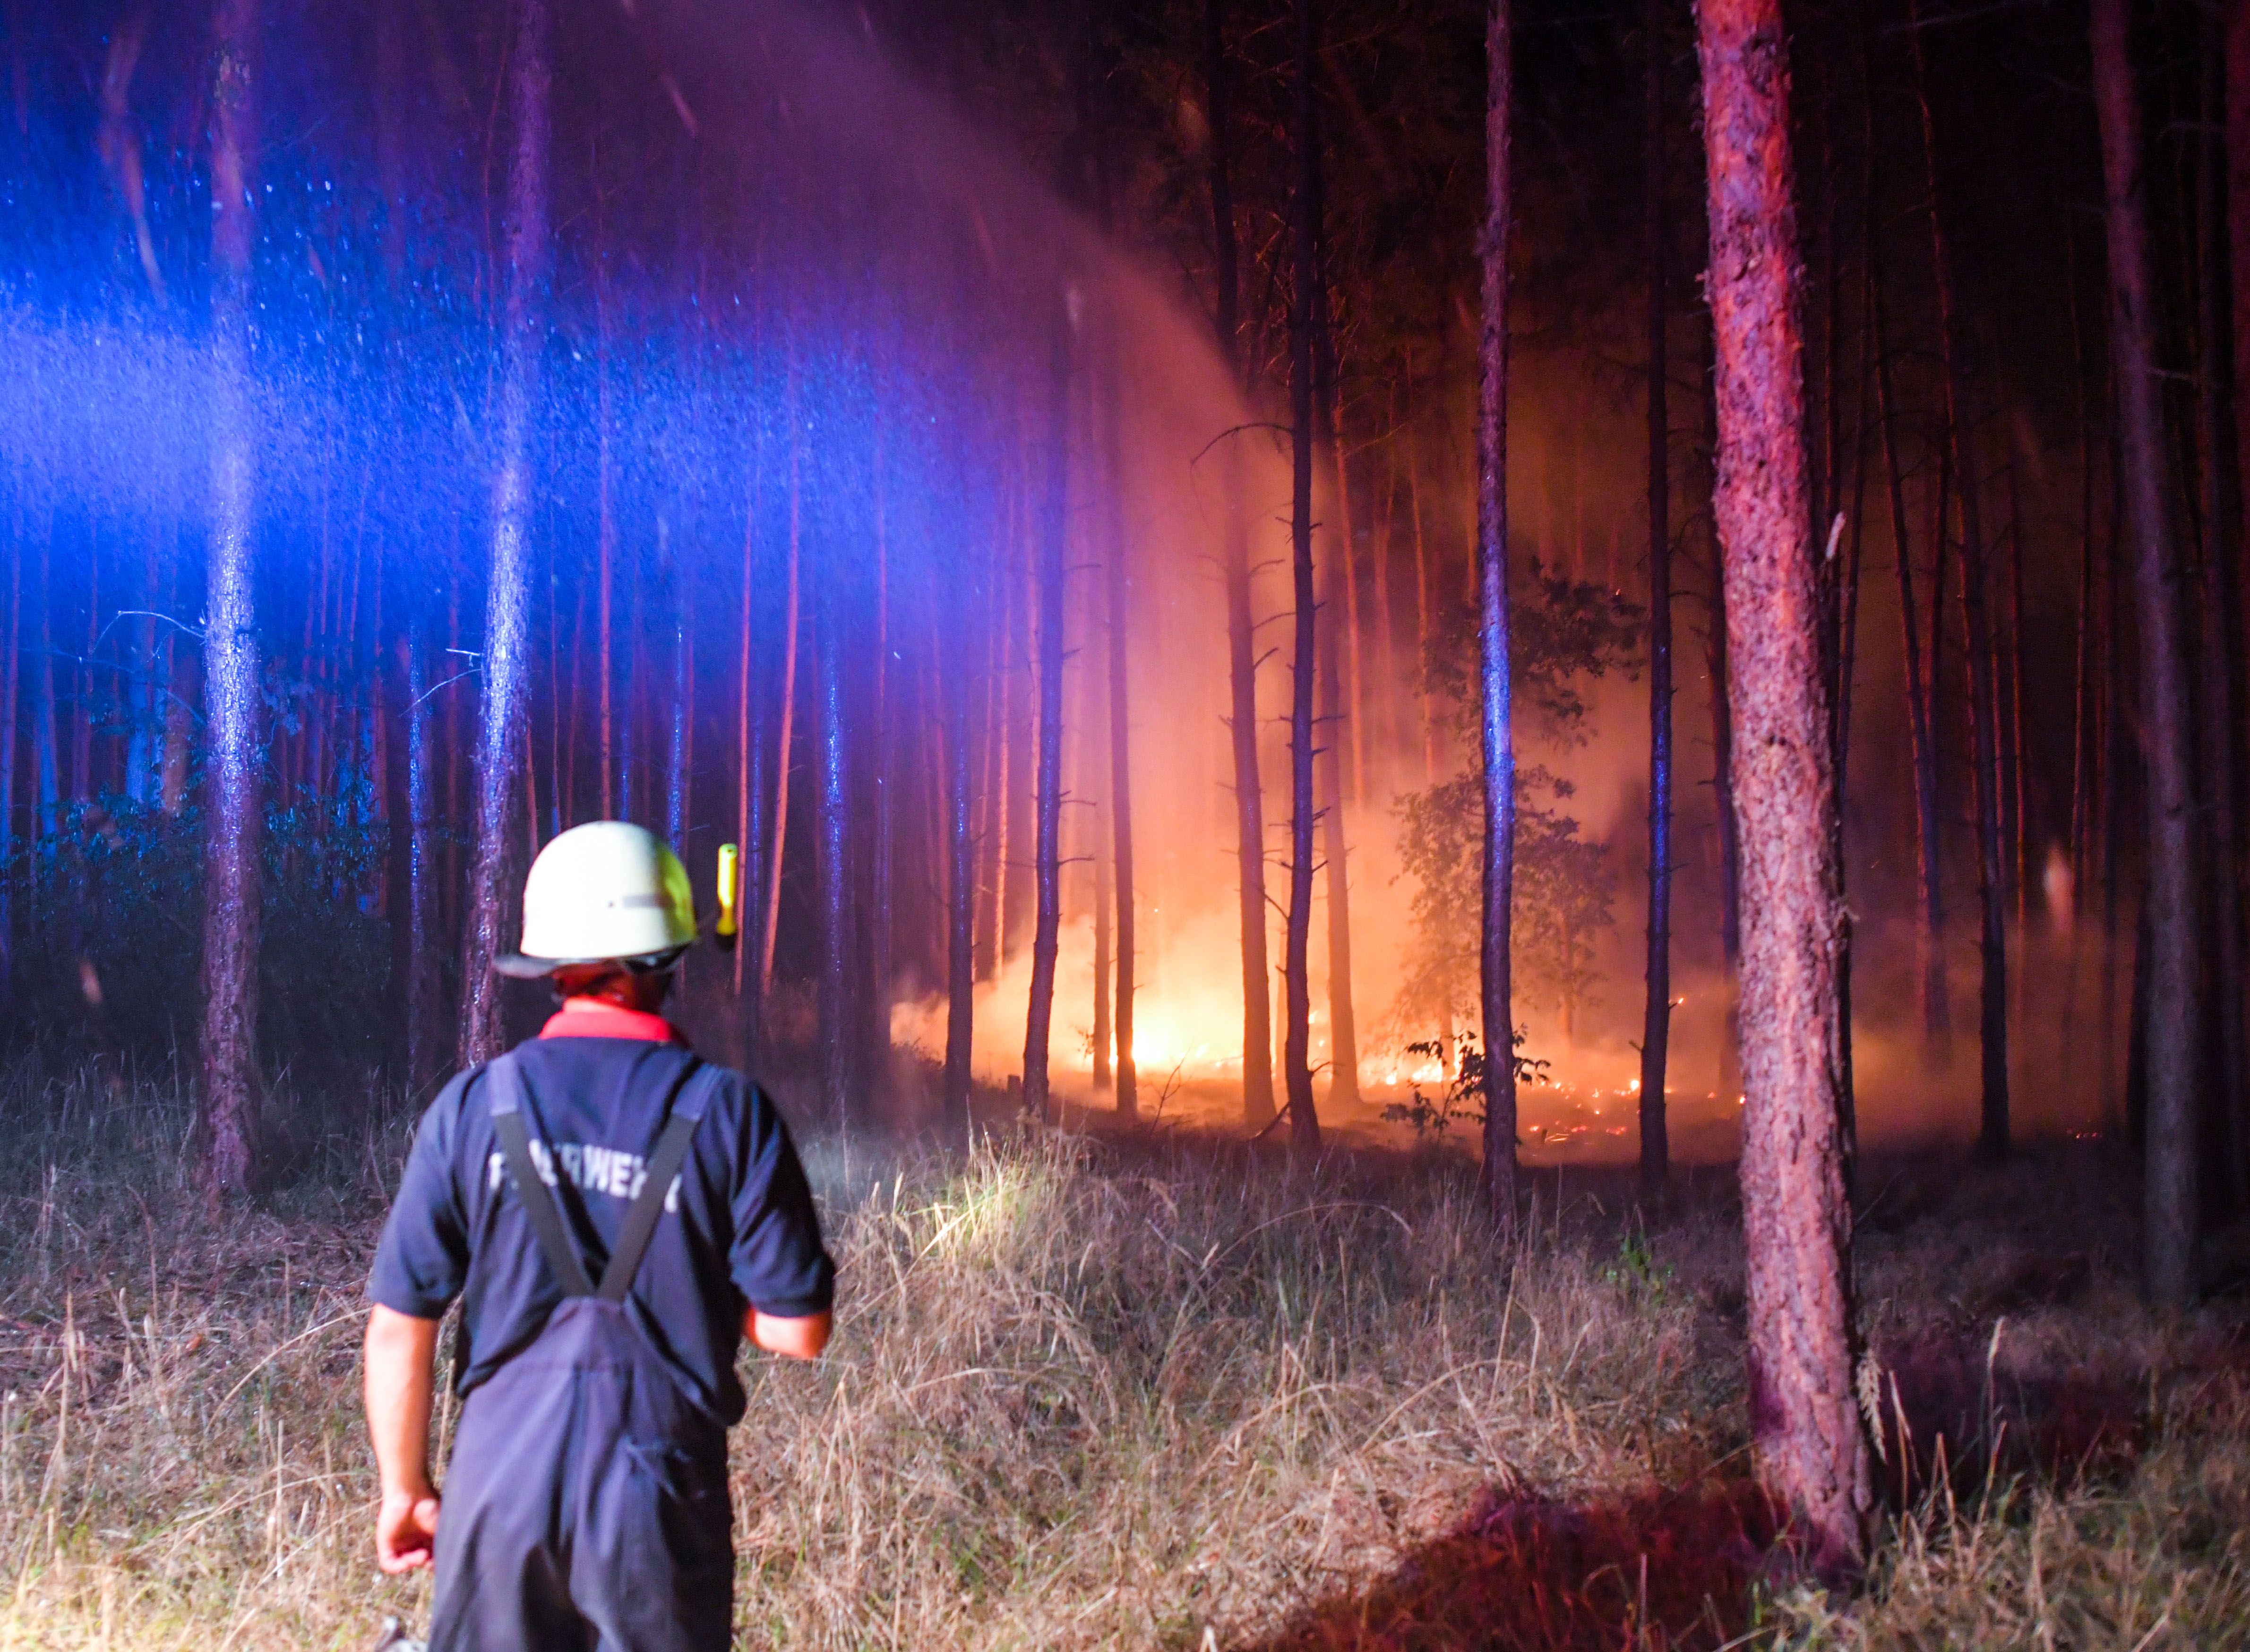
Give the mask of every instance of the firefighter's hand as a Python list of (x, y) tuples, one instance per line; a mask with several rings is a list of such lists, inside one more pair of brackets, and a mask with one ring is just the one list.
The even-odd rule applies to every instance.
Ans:
[(425, 1488), (418, 1492), (405, 1490), (384, 1493), (377, 1513), (376, 1544), (379, 1566), (384, 1573), (396, 1574), (431, 1566), (440, 1504), (438, 1497)]
[(785, 1317), (768, 1314), (753, 1306), (745, 1312), (744, 1333), (761, 1350), (783, 1357), (807, 1360), (818, 1358), (829, 1342), (833, 1325), (832, 1312), (826, 1311), (809, 1317)]

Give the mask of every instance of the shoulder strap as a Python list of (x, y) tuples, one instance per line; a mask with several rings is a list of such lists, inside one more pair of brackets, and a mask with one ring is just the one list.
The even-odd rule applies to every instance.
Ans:
[(556, 1201), (535, 1164), (521, 1109), (523, 1085), (520, 1067), (511, 1054), (493, 1060), (485, 1070), (491, 1090), (490, 1113), (520, 1199), (538, 1244), (567, 1298), (593, 1295), (593, 1288), (579, 1255), (565, 1234)]
[(602, 1277), (598, 1296), (610, 1303), (623, 1303), (644, 1258), (673, 1184), (680, 1169), (691, 1141), (721, 1080), (722, 1068), (705, 1063), (692, 1071), (676, 1094), (669, 1118), (646, 1163), (643, 1182), (630, 1208)]

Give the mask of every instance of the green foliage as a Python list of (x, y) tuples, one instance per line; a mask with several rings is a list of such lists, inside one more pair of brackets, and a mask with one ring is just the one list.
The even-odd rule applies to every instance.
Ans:
[[(1557, 747), (1578, 747), (1592, 737), (1584, 685), (1615, 671), (1631, 678), (1637, 675), (1646, 611), (1603, 585), (1549, 572), (1534, 559), (1528, 579), (1515, 581), (1510, 611), (1510, 664), (1519, 738), (1528, 731)], [(1455, 738), (1474, 764), (1480, 742), (1474, 680), (1480, 657), (1474, 607), (1457, 601), (1442, 612), (1423, 666), (1428, 687), (1449, 710)]]
[[(1472, 683), (1477, 654), (1473, 612), (1460, 606), (1434, 639), (1426, 667), (1430, 686), (1448, 704), (1468, 767), (1448, 781), (1399, 799), (1402, 867), (1416, 885), (1411, 904), (1417, 943), (1396, 1012), (1407, 1026), (1476, 1021), (1482, 885), (1483, 774)], [(1543, 765), (1518, 763), (1512, 951), (1519, 1002), (1584, 1002), (1594, 984), (1595, 942), (1615, 921), (1608, 846), (1583, 839), (1577, 821), (1563, 810), (1573, 787)], [(1554, 746), (1577, 747), (1592, 737), (1584, 684), (1612, 672), (1635, 670), (1642, 610), (1601, 586), (1547, 574), (1535, 563), (1527, 589), (1513, 609), (1512, 659), (1519, 721)]]
[[(1387, 1121), (1407, 1124), (1413, 1129), (1418, 1143), (1441, 1144), (1453, 1124), (1466, 1122), (1481, 1128), (1487, 1117), (1484, 1104), (1487, 1057), (1474, 1032), (1464, 1032), (1458, 1040), (1458, 1068), (1434, 1101), (1425, 1095), (1418, 1083), (1411, 1086), (1411, 1103), (1386, 1105), (1383, 1115)], [(1515, 1030), (1513, 1060), (1517, 1084), (1549, 1083), (1547, 1060), (1528, 1058), (1520, 1053), (1527, 1042), (1527, 1033), (1521, 1027)], [(1409, 1043), (1408, 1053), (1440, 1061), (1447, 1054), (1441, 1041), (1432, 1040)]]
[(1660, 1303), (1672, 1284), (1674, 1269), (1657, 1263), (1653, 1248), (1645, 1228), (1635, 1228), (1622, 1235), (1615, 1260), (1603, 1268), (1601, 1276), (1605, 1283), (1636, 1297)]

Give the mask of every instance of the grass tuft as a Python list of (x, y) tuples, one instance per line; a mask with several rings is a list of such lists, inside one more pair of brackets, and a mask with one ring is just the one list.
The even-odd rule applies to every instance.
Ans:
[[(1779, 1524), (1749, 1478), (1741, 1388), (1741, 1256), (1726, 1179), (1708, 1175), (1658, 1218), (1633, 1215), (1622, 1180), (1541, 1173), (1542, 1205), (1512, 1246), (1492, 1238), (1466, 1165), (1443, 1154), (1336, 1153), (1309, 1172), (1226, 1141), (1046, 1134), (989, 1136), (964, 1156), (816, 1141), (808, 1155), (843, 1272), (838, 1339), (818, 1366), (749, 1359), (750, 1415), (733, 1440), (742, 1641), (798, 1648), (1123, 1646), (1258, 1648), (2178, 1647), (2243, 1644), (2250, 1621), (2250, 1401), (2238, 1310), (2157, 1326), (2131, 1304), (2129, 1192), (2097, 1144), (1997, 1174), (1929, 1161), (1870, 1172), (1861, 1284), (1881, 1380), (1889, 1526), (1865, 1589), (1848, 1600), (1794, 1591), (1773, 1560)], [(0, 1084), (0, 1127), (15, 1148), (0, 1171), (0, 1647), (356, 1648), (385, 1614), (426, 1620), (427, 1583), (379, 1579), (369, 1545), (373, 1481), (356, 1400), (363, 1272), (411, 1120), (377, 1095), (355, 1098), (255, 1208), (211, 1212), (188, 1186), (184, 1099), (169, 1084), (95, 1065), (51, 1077), (25, 1065)]]

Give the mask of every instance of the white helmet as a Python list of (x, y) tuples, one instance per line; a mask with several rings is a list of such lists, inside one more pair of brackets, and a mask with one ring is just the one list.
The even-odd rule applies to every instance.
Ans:
[(493, 967), (504, 974), (524, 979), (543, 978), (567, 966), (611, 961), (645, 968), (662, 968), (694, 940), (696, 932), (688, 875), (675, 854), (642, 826), (605, 820), (577, 826), (556, 836), (537, 855), (525, 884), (521, 953), (500, 957)]

